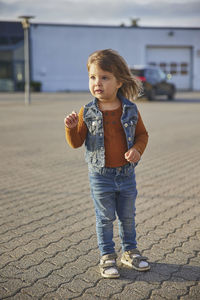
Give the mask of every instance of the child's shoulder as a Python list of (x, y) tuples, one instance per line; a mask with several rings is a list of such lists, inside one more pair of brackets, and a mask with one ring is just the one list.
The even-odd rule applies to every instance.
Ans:
[(95, 99), (94, 99), (88, 103), (84, 105), (84, 108), (88, 108), (94, 105), (95, 103)]
[(137, 111), (138, 109), (136, 104), (130, 100), (124, 97), (120, 99), (125, 107), (133, 109)]
[(123, 95), (120, 93), (118, 93), (118, 97), (122, 103), (122, 105), (128, 106), (137, 107), (135, 103), (127, 98)]
[(132, 106), (136, 106), (136, 104), (130, 100), (126, 98), (123, 98), (123, 100), (124, 104)]
[(93, 116), (93, 117), (98, 115), (99, 113), (99, 111), (96, 98), (95, 99), (84, 105), (83, 114), (84, 119), (89, 118), (92, 116)]

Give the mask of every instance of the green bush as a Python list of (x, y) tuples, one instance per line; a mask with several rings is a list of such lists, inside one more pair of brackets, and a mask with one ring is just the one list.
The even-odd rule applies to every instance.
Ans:
[(31, 91), (36, 92), (40, 92), (41, 90), (41, 82), (37, 81), (31, 81), (30, 84)]
[[(41, 90), (41, 86), (42, 86), (41, 82), (37, 81), (31, 81), (30, 84), (30, 88), (31, 92), (40, 92)], [(24, 89), (25, 83), (23, 82), (17, 82), (16, 85), (16, 90), (19, 91), (24, 91)]]

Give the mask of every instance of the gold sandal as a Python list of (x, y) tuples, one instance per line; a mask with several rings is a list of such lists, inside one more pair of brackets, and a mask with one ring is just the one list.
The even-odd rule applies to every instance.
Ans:
[(120, 276), (120, 275), (117, 268), (116, 264), (116, 260), (117, 256), (116, 253), (112, 253), (112, 254), (103, 255), (100, 260), (100, 265), (99, 263), (100, 271), (101, 274), (103, 276), (101, 277), (113, 279), (121, 277)]
[(125, 251), (123, 254), (121, 260), (122, 263), (139, 271), (146, 271), (150, 269), (150, 266), (148, 262), (147, 263), (148, 258), (144, 256), (141, 255), (138, 249), (131, 249), (133, 250)]

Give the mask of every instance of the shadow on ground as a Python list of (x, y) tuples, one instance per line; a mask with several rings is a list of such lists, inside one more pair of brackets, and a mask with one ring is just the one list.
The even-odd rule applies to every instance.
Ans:
[(156, 263), (151, 263), (151, 267), (150, 271), (143, 272), (139, 272), (127, 267), (125, 267), (121, 264), (119, 268), (120, 273), (123, 280), (125, 278), (131, 281), (134, 280), (138, 281), (155, 282), (160, 282), (167, 281), (174, 282), (199, 281), (200, 279), (200, 267), (194, 266), (190, 266), (174, 264)]

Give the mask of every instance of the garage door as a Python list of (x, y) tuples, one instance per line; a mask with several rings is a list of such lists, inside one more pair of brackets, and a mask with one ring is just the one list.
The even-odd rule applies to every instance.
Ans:
[(170, 73), (172, 76), (171, 81), (175, 84), (177, 89), (187, 90), (192, 88), (191, 83), (191, 47), (176, 47), (178, 48), (172, 47), (147, 47), (147, 64), (153, 65), (160, 66), (166, 74)]

